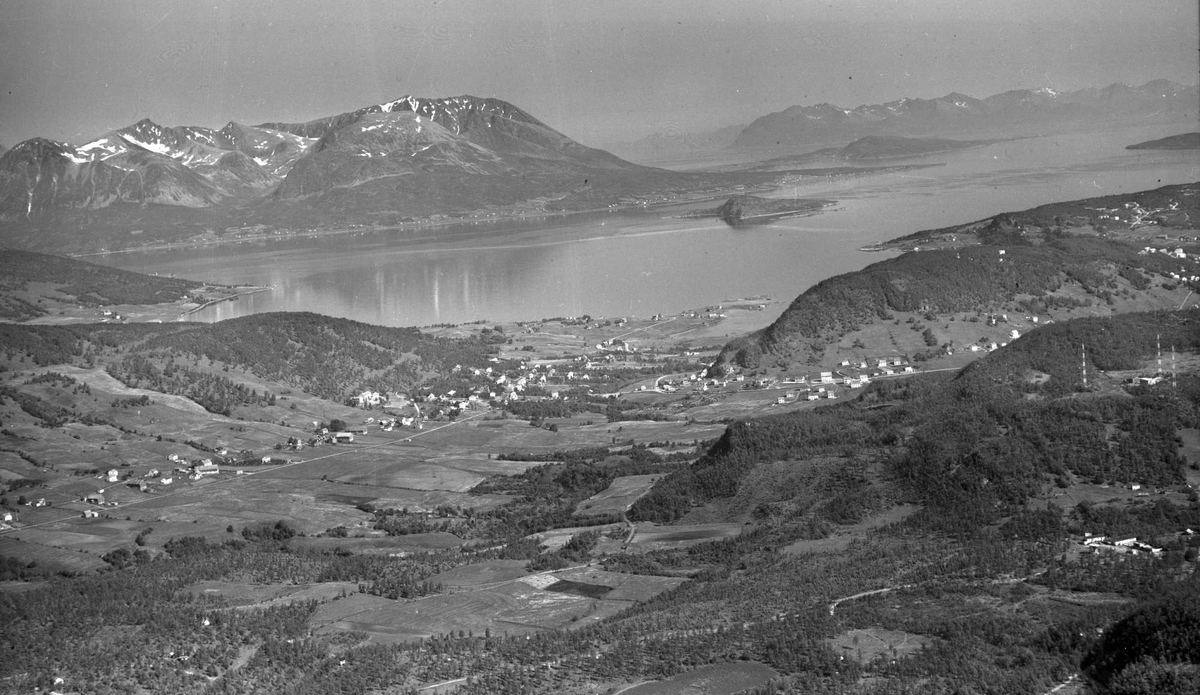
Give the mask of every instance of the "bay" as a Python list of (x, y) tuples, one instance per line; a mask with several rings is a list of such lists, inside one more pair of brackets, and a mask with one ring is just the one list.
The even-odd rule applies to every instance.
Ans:
[(779, 220), (767, 225), (732, 228), (714, 219), (677, 219), (681, 212), (718, 203), (442, 227), (436, 233), (388, 230), (330, 236), (114, 254), (88, 259), (121, 268), (229, 284), (266, 285), (272, 290), (217, 304), (188, 316), (189, 320), (214, 321), (268, 311), (309, 311), (390, 326), (516, 321), (565, 316), (645, 316), (719, 304), (730, 299), (765, 295), (782, 301), (771, 306), (775, 314), (816, 281), (881, 260), (881, 255), (861, 252), (860, 247), (924, 229), (943, 227), (1050, 202), (1141, 190), (1200, 179), (1200, 152), (1126, 150), (1125, 145), (1188, 130), (1184, 123), (1025, 138), (954, 153), (888, 163), (935, 163), (939, 166), (904, 172), (836, 178), (806, 177), (767, 196), (829, 198), (837, 203), (815, 215)]

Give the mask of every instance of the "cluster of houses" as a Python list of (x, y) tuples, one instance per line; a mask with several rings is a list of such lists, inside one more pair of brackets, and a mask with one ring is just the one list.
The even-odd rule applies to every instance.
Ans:
[[(440, 414), (457, 415), (469, 410), (484, 407), (493, 402), (503, 403), (528, 398), (558, 397), (555, 391), (546, 396), (529, 397), (524, 393), (528, 388), (546, 386), (550, 384), (585, 383), (593, 380), (588, 370), (600, 367), (586, 356), (578, 356), (564, 369), (551, 365), (529, 365), (521, 362), (516, 369), (507, 372), (495, 367), (472, 368), (455, 365), (451, 370), (451, 374), (470, 378), (473, 385), (462, 389), (450, 389), (442, 393), (431, 392), (411, 397), (405, 394), (364, 391), (348, 400), (348, 404), (369, 409), (379, 408), (394, 412), (412, 408), (412, 413), (368, 422), (386, 430), (393, 427), (420, 427), (422, 421), (435, 418)], [(608, 341), (609, 352), (634, 351), (632, 347), (620, 340)], [(615, 362), (611, 354), (598, 358), (603, 362)]]
[[(1139, 251), (1139, 255), (1147, 255), (1157, 253), (1163, 254), (1169, 257), (1185, 261), (1188, 257), (1182, 248), (1177, 247), (1173, 249), (1148, 246)], [(1183, 272), (1178, 273), (1172, 272), (1167, 274), (1177, 282), (1200, 282), (1200, 275)]]
[(1119, 208), (1094, 208), (1099, 212), (1098, 219), (1103, 220), (1110, 220), (1126, 224), (1131, 228), (1141, 226), (1169, 224), (1173, 222), (1187, 220), (1186, 213), (1179, 211), (1179, 202), (1171, 202), (1167, 208), (1146, 209), (1135, 202), (1126, 202)]
[(1102, 535), (1093, 535), (1088, 532), (1083, 540), (1084, 546), (1091, 549), (1095, 552), (1101, 551), (1135, 555), (1142, 554), (1157, 556), (1162, 555), (1163, 549), (1138, 540), (1134, 537), (1116, 540)]

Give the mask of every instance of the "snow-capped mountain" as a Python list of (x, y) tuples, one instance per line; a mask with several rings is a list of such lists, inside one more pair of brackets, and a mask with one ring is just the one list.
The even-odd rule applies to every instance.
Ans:
[[(79, 146), (37, 138), (20, 144), (0, 158), (0, 221), (30, 221), (40, 216), (73, 211), (99, 210), (120, 204), (219, 207), (259, 200), (279, 202), (336, 193), (337, 206), (349, 205), (346, 189), (361, 207), (397, 208), (387, 200), (402, 202), (428, 193), (431, 176), (456, 190), (446, 192), (464, 204), (511, 203), (531, 195), (529, 189), (512, 185), (529, 177), (575, 176), (587, 171), (621, 171), (641, 169), (608, 153), (578, 144), (514, 105), (500, 100), (464, 96), (446, 99), (408, 97), (305, 123), (268, 123), (252, 127), (232, 122), (219, 130), (194, 126), (166, 127), (145, 119)], [(504, 174), (517, 178), (488, 182), (485, 196), (472, 195), (465, 177), (497, 177)]]
[(1198, 110), (1196, 86), (1184, 86), (1165, 80), (1157, 80), (1138, 87), (1118, 83), (1101, 89), (1088, 88), (1070, 92), (1057, 92), (1048, 88), (1010, 91), (980, 99), (954, 92), (935, 99), (905, 99), (848, 109), (829, 104), (794, 106), (756, 119), (738, 135), (732, 147), (788, 147), (843, 140), (851, 140), (867, 135), (925, 135), (1005, 132), (1009, 134), (1025, 134), (1091, 122), (1123, 118), (1196, 119)]

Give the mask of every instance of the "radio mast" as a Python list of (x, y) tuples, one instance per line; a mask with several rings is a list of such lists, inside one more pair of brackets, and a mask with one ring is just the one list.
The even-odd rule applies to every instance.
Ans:
[(1086, 346), (1081, 343), (1081, 353), (1082, 375), (1083, 386), (1086, 390), (1088, 386), (1087, 377), (1086, 352)]

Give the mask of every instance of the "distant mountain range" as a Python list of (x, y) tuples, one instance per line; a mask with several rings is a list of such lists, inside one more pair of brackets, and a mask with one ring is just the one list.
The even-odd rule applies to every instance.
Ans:
[[(771, 181), (778, 168), (683, 173), (641, 166), (573, 141), (513, 104), (489, 97), (404, 98), (302, 123), (228, 124), (221, 129), (193, 126), (167, 127), (146, 119), (79, 146), (37, 137), (20, 143), (0, 155), (0, 244), (72, 252), (214, 239), (250, 228), (285, 234), (320, 229), (394, 225), (452, 215), (473, 218), (611, 207)], [(981, 100), (954, 93), (934, 100), (910, 99), (847, 110), (829, 105), (798, 106), (760, 118), (744, 129), (730, 128), (694, 138), (658, 138), (664, 147), (678, 140), (688, 147), (801, 147), (806, 143), (842, 143), (869, 137), (839, 154), (848, 160), (894, 156), (913, 149), (936, 152), (950, 142), (941, 135), (972, 132), (1017, 135), (1080, 123), (1128, 118), (1169, 120), (1196, 115), (1198, 90), (1162, 80), (1138, 87), (1123, 85), (1058, 94), (1048, 90), (1008, 92)], [(896, 138), (937, 134), (940, 140), (913, 144)]]
[(39, 138), (23, 141), (0, 157), (0, 222), (12, 224), (79, 222), (119, 208), (134, 222), (129, 209), (155, 205), (197, 209), (235, 208), (289, 201), (307, 201), (304, 211), (345, 209), (416, 216), (517, 203), (537, 196), (565, 192), (603, 175), (655, 172), (575, 142), (514, 105), (500, 100), (466, 96), (443, 99), (408, 97), (305, 123), (229, 124), (218, 130), (194, 126), (164, 127), (146, 119), (80, 146)]
[(905, 99), (848, 109), (826, 103), (809, 106), (795, 106), (757, 118), (735, 138), (731, 146), (735, 148), (764, 147), (791, 147), (856, 139), (868, 135), (907, 135), (986, 133), (1032, 134), (1034, 130), (1054, 130), (1083, 123), (1132, 118), (1165, 120), (1196, 119), (1199, 111), (1197, 85), (1184, 86), (1167, 80), (1155, 80), (1139, 87), (1121, 84), (1063, 92), (1047, 89), (1010, 91), (980, 99), (955, 92), (933, 99)]

